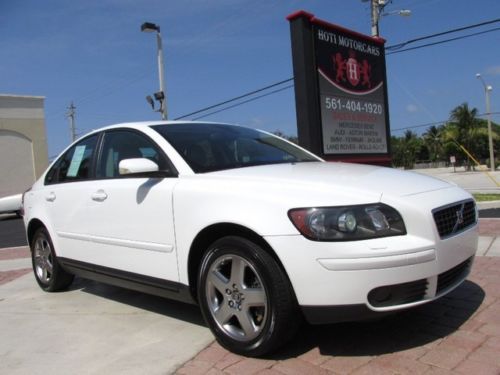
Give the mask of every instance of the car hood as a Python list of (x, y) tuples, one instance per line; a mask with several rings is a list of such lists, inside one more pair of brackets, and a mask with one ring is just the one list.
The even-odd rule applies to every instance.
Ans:
[(370, 194), (400, 196), (412, 195), (447, 188), (454, 186), (447, 182), (417, 173), (382, 167), (338, 162), (303, 162), (301, 163), (278, 164), (270, 165), (249, 167), (213, 172), (209, 175), (237, 179), (249, 179), (253, 181), (267, 181), (273, 183), (309, 185), (326, 185), (330, 188), (342, 190), (364, 191)]

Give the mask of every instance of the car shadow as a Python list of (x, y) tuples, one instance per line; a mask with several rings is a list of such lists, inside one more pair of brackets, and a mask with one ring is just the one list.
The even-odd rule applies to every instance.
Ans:
[[(422, 306), (374, 320), (324, 325), (311, 325), (304, 323), (293, 340), (277, 352), (264, 358), (275, 360), (283, 360), (299, 356), (317, 348), (322, 355), (335, 356), (373, 356), (404, 351), (434, 343), (458, 330), (477, 311), (485, 297), (484, 291), (479, 285), (467, 280), (459, 287), (443, 298)], [(76, 277), (69, 290), (77, 290), (124, 304), (207, 328), (198, 306), (184, 303)]]
[(323, 355), (334, 356), (373, 356), (403, 351), (433, 343), (457, 331), (478, 309), (485, 297), (483, 289), (478, 285), (470, 281), (465, 281), (462, 285), (444, 297), (431, 303), (377, 320), (316, 326), (304, 323), (297, 335), (290, 344), (267, 358), (275, 360), (282, 360), (299, 356), (315, 348)]
[(131, 306), (154, 313), (185, 321), (195, 325), (207, 327), (204, 321), (198, 306), (139, 292), (81, 278), (75, 277), (74, 281), (68, 289), (68, 291), (79, 291)]

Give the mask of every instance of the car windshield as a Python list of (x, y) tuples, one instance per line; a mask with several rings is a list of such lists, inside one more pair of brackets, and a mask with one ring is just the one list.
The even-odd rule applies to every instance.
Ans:
[(157, 125), (151, 126), (166, 139), (186, 161), (195, 173), (199, 173), (251, 166), (284, 163), (319, 161), (319, 159), (297, 147), (279, 138), (256, 130), (238, 126), (215, 124), (185, 123), (187, 124), (171, 124)]

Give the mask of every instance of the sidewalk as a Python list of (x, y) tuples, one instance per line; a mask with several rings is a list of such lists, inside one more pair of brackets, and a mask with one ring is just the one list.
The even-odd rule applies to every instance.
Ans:
[(472, 193), (500, 193), (500, 171), (490, 172), (486, 173), (483, 171), (465, 171), (463, 167), (457, 167), (455, 172), (451, 166), (447, 168), (439, 168), (419, 169), (411, 170), (411, 172), (432, 176), (455, 184)]

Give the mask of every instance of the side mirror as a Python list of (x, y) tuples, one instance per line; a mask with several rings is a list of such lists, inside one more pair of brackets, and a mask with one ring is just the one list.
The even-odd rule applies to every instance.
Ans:
[(158, 165), (154, 162), (148, 159), (144, 158), (134, 158), (130, 159), (124, 159), (119, 162), (119, 175), (125, 175), (146, 174), (160, 171)]

